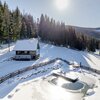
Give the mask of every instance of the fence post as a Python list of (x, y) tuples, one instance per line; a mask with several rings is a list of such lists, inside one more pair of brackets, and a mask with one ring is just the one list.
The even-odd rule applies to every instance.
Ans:
[(81, 73), (83, 73), (85, 75), (82, 69), (83, 66), (82, 65), (80, 61), (80, 65)]

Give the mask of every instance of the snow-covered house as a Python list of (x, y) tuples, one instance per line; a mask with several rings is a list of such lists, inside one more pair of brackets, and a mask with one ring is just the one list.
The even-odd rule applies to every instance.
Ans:
[(33, 38), (34, 39), (24, 40), (18, 40), (16, 43), (15, 48), (14, 46), (15, 55), (14, 59), (19, 60), (26, 60), (37, 59), (35, 58), (39, 57), (39, 44), (38, 40)]

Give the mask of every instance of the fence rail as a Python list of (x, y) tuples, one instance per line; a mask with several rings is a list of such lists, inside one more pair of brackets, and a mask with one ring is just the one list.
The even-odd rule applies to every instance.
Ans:
[[(40, 67), (45, 66), (49, 64), (51, 64), (58, 60), (60, 60), (68, 64), (69, 66), (70, 64), (70, 62), (64, 59), (60, 58), (55, 58), (55, 59), (48, 61), (37, 64), (36, 64), (32, 66), (27, 67), (16, 71), (8, 74), (2, 77), (0, 77), (0, 84), (9, 79), (10, 78), (14, 77), (15, 76), (23, 73), (29, 71), (33, 69), (36, 69)], [(86, 66), (80, 65), (79, 67), (86, 70), (99, 74), (100, 74), (100, 70), (94, 69)]]
[(100, 74), (100, 70), (99, 70), (89, 67), (82, 65), (80, 67), (85, 70), (87, 70), (95, 73)]
[(49, 64), (53, 63), (59, 59), (57, 58), (54, 59), (46, 62), (38, 63), (40, 64), (35, 64), (35, 65), (24, 68), (16, 71), (8, 74), (2, 77), (0, 77), (0, 83), (4, 82), (5, 81), (10, 78), (14, 77), (15, 76), (23, 73), (31, 70), (34, 69), (44, 66), (48, 65)]

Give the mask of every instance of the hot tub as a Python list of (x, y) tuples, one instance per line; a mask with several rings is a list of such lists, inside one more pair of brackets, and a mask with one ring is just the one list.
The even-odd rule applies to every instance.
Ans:
[(74, 83), (66, 83), (61, 86), (63, 88), (71, 92), (76, 92), (77, 93), (78, 92), (86, 94), (86, 93), (89, 88), (87, 84), (80, 81), (78, 81)]
[(79, 81), (74, 82), (70, 82), (60, 77), (59, 78), (55, 78), (50, 81), (50, 83), (54, 84), (52, 85), (60, 86), (60, 87), (65, 89), (66, 90), (70, 92), (79, 93), (83, 93), (85, 95), (87, 91), (89, 88), (87, 84), (83, 82)]

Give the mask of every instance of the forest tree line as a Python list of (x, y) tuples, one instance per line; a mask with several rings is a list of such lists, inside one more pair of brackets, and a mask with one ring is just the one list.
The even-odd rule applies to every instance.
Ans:
[(79, 33), (75, 31), (75, 29), (71, 26), (66, 26), (64, 23), (60, 22), (62, 23), (58, 22), (55, 22), (55, 20), (51, 18), (51, 20), (47, 15), (43, 15), (42, 13), (40, 20), (39, 27), (39, 33), (38, 31), (40, 38), (41, 36), (41, 40), (44, 41), (52, 43), (56, 45), (61, 45), (67, 47), (73, 48), (75, 49), (82, 50), (93, 51), (93, 53), (96, 49), (100, 49), (100, 40), (98, 40), (95, 38), (91, 36), (87, 35), (83, 33)]
[(100, 40), (98, 40), (95, 38), (85, 34), (81, 33), (77, 33), (74, 28), (70, 26), (66, 26), (65, 23), (60, 22), (56, 22), (53, 18), (50, 18), (46, 15), (41, 14), (41, 17), (37, 20), (39, 21), (35, 21), (31, 15), (29, 14), (22, 14), (19, 9), (18, 6), (15, 10), (11, 11), (6, 3), (6, 1), (3, 5), (0, 1), (0, 44), (2, 43), (6, 43), (18, 40), (19, 39), (24, 39), (31, 38), (39, 36), (42, 42), (43, 41), (57, 45), (68, 47), (80, 50), (94, 51), (93, 52), (97, 49), (100, 49)]
[(19, 9), (18, 7), (14, 10), (13, 11), (9, 10), (8, 6), (6, 2), (5, 1), (3, 5), (1, 1), (0, 3), (0, 43), (4, 42), (4, 43), (12, 41), (16, 41), (17, 39), (21, 39), (34, 37), (36, 32), (35, 33), (36, 29), (35, 30), (36, 25), (35, 27), (36, 24), (33, 19), (33, 17), (29, 14), (22, 14)]

